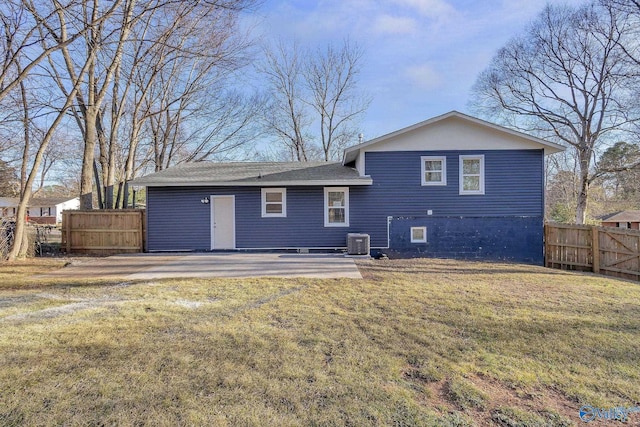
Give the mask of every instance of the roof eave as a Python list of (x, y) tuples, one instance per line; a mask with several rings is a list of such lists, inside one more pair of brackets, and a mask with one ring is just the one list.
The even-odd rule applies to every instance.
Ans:
[(361, 177), (357, 179), (319, 180), (278, 181), (252, 181), (248, 182), (228, 181), (222, 181), (218, 182), (212, 181), (197, 181), (191, 182), (169, 181), (144, 181), (136, 182), (136, 180), (131, 181), (128, 185), (143, 187), (186, 187), (190, 186), (197, 187), (201, 187), (205, 186), (210, 187), (279, 187), (302, 186), (367, 186), (373, 184), (373, 180), (369, 177)]

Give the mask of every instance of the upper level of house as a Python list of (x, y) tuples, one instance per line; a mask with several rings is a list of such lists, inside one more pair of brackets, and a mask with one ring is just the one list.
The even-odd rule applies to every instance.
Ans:
[[(367, 164), (369, 159), (392, 158), (391, 153), (395, 153), (395, 162), (386, 164), (396, 170), (419, 166), (420, 171), (413, 180), (418, 179), (422, 186), (445, 186), (458, 185), (460, 194), (484, 194), (486, 152), (513, 152), (510, 156), (506, 154), (499, 155), (504, 161), (512, 164), (520, 159), (531, 166), (530, 157), (522, 156), (516, 152), (531, 151), (539, 153), (541, 157), (564, 150), (562, 146), (454, 111), (436, 117), (346, 149), (341, 163), (313, 162), (247, 162), (225, 163), (204, 162), (180, 165), (133, 180), (132, 185), (152, 187), (174, 187), (178, 186), (201, 187), (207, 186), (226, 187), (349, 186), (371, 186), (385, 174), (384, 167), (371, 168)], [(457, 175), (452, 177), (452, 171), (458, 171)]]
[[(404, 152), (413, 152), (417, 153), (457, 151), (480, 152), (490, 150), (542, 150), (545, 155), (556, 153), (565, 150), (562, 146), (455, 111), (447, 113), (407, 127), (348, 148), (344, 152), (342, 164), (355, 167), (361, 176), (367, 176), (366, 153)], [(426, 167), (442, 168), (446, 166), (443, 161), (433, 157), (426, 163)], [(443, 185), (436, 172), (426, 176), (427, 181), (432, 180), (433, 185)], [(464, 163), (473, 168), (478, 168), (478, 160), (469, 160)]]

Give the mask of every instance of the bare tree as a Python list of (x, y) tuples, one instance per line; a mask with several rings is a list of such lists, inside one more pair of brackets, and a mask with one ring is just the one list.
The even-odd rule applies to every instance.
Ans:
[(268, 84), (268, 95), (271, 100), (264, 119), (267, 132), (276, 137), (284, 146), (293, 160), (304, 161), (319, 157), (327, 161), (337, 158), (342, 149), (351, 141), (355, 140), (357, 133), (356, 121), (366, 110), (370, 101), (357, 87), (363, 52), (357, 45), (345, 41), (339, 49), (332, 45), (315, 51), (303, 50), (295, 43), (289, 47), (280, 42), (275, 46), (264, 50), (265, 60), (259, 67), (259, 71), (266, 77)]
[[(32, 189), (45, 154), (49, 144), (55, 135), (56, 130), (67, 114), (76, 96), (79, 86), (79, 82), (76, 82), (64, 99), (64, 104), (58, 109), (51, 112), (53, 118), (47, 125), (46, 129), (37, 141), (33, 141), (35, 150), (32, 160), (30, 160), (29, 146), (25, 144), (22, 151), (22, 164), (27, 165), (27, 170), (26, 178), (21, 179), (21, 190), (20, 199), (16, 214), (16, 225), (14, 237), (14, 243), (6, 258), (11, 261), (26, 254), (28, 247), (28, 241), (24, 239), (25, 233), (25, 218), (27, 210), (27, 205), (32, 195)], [(29, 128), (33, 122), (33, 116), (30, 109), (25, 107), (23, 125)], [(28, 93), (26, 90), (20, 90), (20, 96), (27, 100)], [(88, 60), (80, 71), (84, 73), (89, 66)], [(24, 101), (21, 105), (28, 106), (28, 102)], [(26, 89), (26, 86), (22, 85), (21, 89)], [(24, 134), (29, 132), (28, 128)]]
[(579, 185), (575, 218), (577, 223), (585, 223), (589, 186), (594, 177), (592, 169), (594, 156), (604, 142), (629, 128), (637, 119), (637, 111), (630, 110), (631, 88), (635, 76), (626, 56), (619, 47), (630, 27), (612, 9), (602, 8), (593, 3), (575, 8), (548, 5), (522, 36), (513, 39), (497, 53), (490, 65), (479, 77), (473, 89), (474, 108), (479, 114), (500, 119), (517, 128), (559, 141), (573, 148), (578, 163)]
[(318, 50), (315, 54), (309, 55), (303, 72), (310, 97), (306, 102), (311, 106), (319, 120), (319, 130), (323, 156), (325, 161), (337, 158), (344, 148), (357, 138), (358, 130), (354, 125), (354, 120), (363, 114), (370, 103), (369, 99), (359, 92), (357, 86), (363, 52), (358, 46), (345, 41), (340, 49), (336, 49), (333, 45), (329, 45), (325, 51)]
[(619, 46), (625, 53), (636, 65), (640, 65), (640, 43), (638, 43), (640, 35), (640, 1), (636, 0), (600, 0), (600, 4), (605, 8), (617, 12), (620, 20), (624, 20), (629, 27), (625, 38), (620, 41)]
[(275, 136), (286, 148), (294, 160), (301, 161), (309, 161), (310, 138), (305, 132), (306, 128), (312, 123), (309, 112), (306, 108), (303, 77), (303, 61), (299, 47), (296, 42), (288, 49), (281, 40), (275, 47), (264, 49), (265, 61), (259, 67), (259, 71), (266, 77), (268, 86), (268, 95), (271, 100), (265, 112), (264, 121), (268, 132)]
[[(31, 94), (31, 87), (40, 86), (34, 84), (30, 86), (26, 84), (31, 72), (53, 53), (63, 48), (66, 43), (79, 38), (87, 28), (73, 34), (67, 41), (44, 36), (52, 15), (61, 10), (58, 2), (52, 2), (53, 10), (42, 15), (32, 12), (34, 4), (28, 1), (3, 3), (0, 7), (2, 16), (3, 56), (0, 72), (0, 102), (13, 96), (12, 114), (22, 129), (21, 143), (11, 150), (20, 156), (20, 196), (16, 216), (16, 224), (14, 244), (7, 257), (10, 261), (26, 253), (27, 245), (23, 237), (25, 233), (25, 216), (27, 205), (32, 193), (32, 186), (38, 174), (45, 151), (54, 135), (56, 128), (63, 120), (77, 90), (77, 84), (70, 88), (69, 96), (60, 100), (60, 105), (54, 109), (44, 113), (37, 111), (32, 104), (36, 96)], [(36, 118), (44, 125), (40, 134), (34, 135)]]
[[(89, 26), (74, 26), (75, 31), (69, 34), (63, 39), (56, 39), (54, 35), (43, 31), (44, 27), (50, 26), (58, 14), (65, 13), (65, 9), (71, 9), (76, 1), (53, 0), (36, 4), (33, 0), (5, 0), (0, 5), (0, 44), (2, 55), (0, 66), (0, 101), (5, 97), (30, 75), (34, 68), (38, 66), (52, 54), (69, 45), (85, 35), (90, 28)], [(100, 19), (105, 19), (118, 7), (120, 0), (114, 0)], [(98, 25), (101, 20), (97, 20), (91, 24)], [(15, 68), (20, 63), (20, 69)]]
[[(122, 0), (109, 19), (103, 19), (104, 8), (97, 1), (81, 0), (75, 14), (90, 28), (82, 42), (60, 49), (59, 65), (54, 57), (51, 61), (51, 72), (59, 88), (66, 94), (69, 82), (82, 82), (73, 111), (85, 143), (81, 184), (81, 207), (92, 208), (94, 178), (100, 207), (113, 207), (116, 201), (113, 196), (115, 183), (131, 175), (138, 150), (140, 133), (150, 129), (149, 134), (164, 144), (156, 154), (156, 164), (163, 164), (163, 157), (174, 158), (173, 150), (181, 145), (187, 135), (182, 128), (188, 109), (200, 100), (207, 98), (217, 75), (226, 74), (236, 69), (240, 52), (246, 47), (246, 41), (237, 30), (237, 14), (251, 4), (253, 0), (222, 0), (214, 2), (177, 2), (170, 0)], [(57, 27), (46, 28), (58, 39), (65, 40), (69, 24), (60, 13)], [(80, 74), (77, 70), (85, 58), (91, 63), (86, 74)], [(120, 136), (120, 129), (129, 129), (134, 133), (131, 142)], [(125, 107), (131, 102), (130, 95), (138, 99), (132, 111)], [(116, 158), (124, 152), (131, 151), (127, 161)], [(143, 123), (124, 123), (126, 119)], [(62, 68), (66, 69), (64, 74), (57, 72)]]

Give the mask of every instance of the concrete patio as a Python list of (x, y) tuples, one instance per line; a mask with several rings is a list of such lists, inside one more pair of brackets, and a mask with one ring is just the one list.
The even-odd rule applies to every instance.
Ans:
[(55, 278), (117, 278), (127, 280), (143, 280), (169, 278), (257, 277), (286, 277), (329, 278), (362, 278), (354, 260), (339, 254), (294, 254), (272, 253), (158, 253), (154, 254), (141, 254), (119, 255), (102, 258), (94, 258), (84, 261), (80, 258), (63, 268), (45, 276)]

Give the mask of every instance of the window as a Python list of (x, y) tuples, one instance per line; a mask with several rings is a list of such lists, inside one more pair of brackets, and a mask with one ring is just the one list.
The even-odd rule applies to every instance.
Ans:
[(346, 187), (324, 187), (324, 201), (325, 205), (324, 214), (324, 227), (332, 227), (349, 226), (349, 189)]
[(422, 186), (433, 185), (446, 185), (446, 157), (442, 156), (421, 156), (422, 172)]
[(427, 241), (427, 237), (426, 232), (427, 228), (423, 226), (424, 227), (411, 227), (411, 243), (426, 243)]
[(262, 188), (262, 217), (286, 217), (286, 188)]
[(463, 195), (470, 194), (484, 194), (485, 190), (484, 185), (484, 155), (462, 155), (460, 158), (460, 182), (459, 193)]

